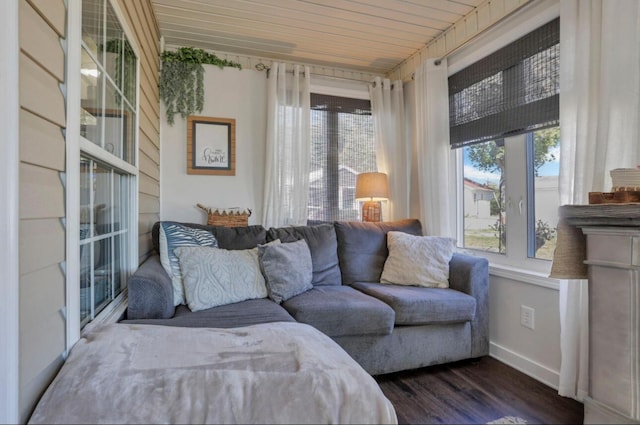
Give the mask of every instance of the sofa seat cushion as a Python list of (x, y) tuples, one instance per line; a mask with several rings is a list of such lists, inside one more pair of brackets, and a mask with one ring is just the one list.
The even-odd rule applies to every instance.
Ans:
[(268, 298), (248, 300), (232, 304), (228, 304), (194, 312), (190, 311), (186, 304), (176, 307), (174, 317), (169, 319), (153, 319), (123, 320), (122, 323), (152, 324), (168, 326), (195, 327), (231, 328), (273, 322), (295, 322), (294, 318), (283, 308)]
[(311, 325), (331, 337), (354, 335), (383, 335), (390, 334), (393, 328), (395, 313), (391, 307), (379, 300), (347, 286), (318, 286), (302, 294), (296, 296), (282, 303), (282, 305), (297, 321)]
[(429, 288), (399, 285), (394, 285), (364, 282), (355, 282), (351, 286), (388, 304), (395, 312), (395, 325), (417, 325), (454, 323), (470, 321), (474, 319), (476, 310), (476, 302), (475, 298), (462, 292), (446, 288)]

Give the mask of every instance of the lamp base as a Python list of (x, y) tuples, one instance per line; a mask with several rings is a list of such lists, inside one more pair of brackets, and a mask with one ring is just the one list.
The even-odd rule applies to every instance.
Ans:
[(367, 201), (363, 203), (362, 212), (362, 222), (382, 222), (381, 206), (381, 202), (377, 201)]

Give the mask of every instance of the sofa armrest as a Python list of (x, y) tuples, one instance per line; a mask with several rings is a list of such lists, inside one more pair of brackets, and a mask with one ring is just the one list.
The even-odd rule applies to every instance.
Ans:
[(452, 258), (449, 264), (449, 284), (450, 288), (463, 292), (472, 296), (476, 299), (476, 312), (474, 320), (471, 323), (471, 357), (477, 357), (489, 354), (489, 282), (488, 261), (484, 258), (455, 253)]
[(158, 255), (154, 255), (145, 261), (130, 278), (128, 282), (128, 298), (127, 319), (166, 319), (174, 316), (175, 310), (173, 296), (173, 289), (171, 279), (162, 266)]

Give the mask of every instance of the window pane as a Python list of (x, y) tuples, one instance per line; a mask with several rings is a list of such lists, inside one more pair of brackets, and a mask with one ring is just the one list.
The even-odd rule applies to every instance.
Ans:
[(113, 195), (113, 228), (114, 232), (127, 228), (127, 225), (122, 220), (127, 216), (122, 212), (123, 207), (127, 205), (128, 201), (123, 192), (126, 187), (126, 181), (125, 177), (115, 173), (113, 184), (114, 188)]
[(123, 48), (122, 52), (124, 64), (123, 69), (123, 89), (125, 98), (131, 105), (135, 105), (136, 101), (136, 81), (137, 59), (133, 50), (125, 36), (123, 39)]
[(95, 215), (91, 203), (91, 195), (92, 187), (91, 183), (92, 179), (91, 161), (83, 158), (80, 165), (80, 240), (93, 237), (94, 231)]
[(123, 154), (122, 159), (132, 164), (135, 164), (135, 151), (136, 117), (134, 110), (125, 101), (122, 120), (123, 128), (122, 126), (123, 136), (122, 140), (123, 146)]
[(506, 183), (504, 178), (505, 152), (503, 141), (490, 141), (463, 148), (464, 166), (464, 196), (463, 200), (464, 210), (464, 247), (469, 248), (502, 253), (506, 253), (506, 217), (504, 205), (504, 198)]
[(558, 193), (559, 165), (559, 127), (555, 127), (537, 131), (533, 135), (533, 187), (534, 221), (533, 225), (535, 238), (534, 251), (528, 255), (536, 258), (551, 260), (556, 244), (556, 228), (558, 220), (558, 208), (559, 204)]
[(101, 64), (103, 62), (101, 50), (99, 48), (103, 42), (103, 31), (104, 27), (103, 20), (103, 12), (104, 0), (82, 0), (82, 41), (86, 47)]
[(103, 84), (104, 78), (98, 66), (83, 47), (81, 59), (82, 60), (81, 77), (81, 118), (81, 136), (98, 145), (101, 146), (102, 128), (102, 122), (99, 118), (102, 114), (102, 100)]
[(122, 82), (123, 56), (122, 58), (123, 38), (124, 36), (122, 28), (110, 3), (107, 0), (106, 21), (106, 28), (105, 57), (105, 70), (107, 73), (120, 89), (123, 87)]
[(90, 243), (80, 244), (80, 319), (83, 324), (86, 319), (90, 318), (91, 312), (91, 277), (92, 265), (93, 263), (91, 250), (92, 244)]
[(108, 237), (94, 242), (95, 267), (94, 272), (94, 316), (100, 312), (108, 302), (113, 299), (112, 294), (113, 277), (112, 268), (113, 267), (111, 246), (112, 238)]
[(125, 286), (126, 279), (123, 265), (127, 263), (127, 257), (128, 253), (126, 240), (127, 238), (120, 235), (114, 236), (114, 276), (113, 281), (114, 297), (120, 293)]
[(104, 149), (121, 159), (122, 156), (122, 128), (123, 124), (122, 113), (122, 102), (121, 95), (117, 93), (115, 88), (111, 82), (107, 80), (106, 84), (105, 99), (105, 108), (103, 114), (99, 117), (103, 122), (105, 130), (105, 140)]
[(94, 167), (94, 209), (96, 212), (96, 233), (99, 235), (103, 235), (112, 232), (112, 221), (111, 217), (112, 207), (112, 203), (111, 199), (112, 191), (111, 182), (112, 184), (111, 171), (103, 165), (96, 164)]
[(333, 96), (312, 94), (311, 129), (311, 141), (312, 145), (309, 202), (309, 219), (326, 221), (341, 220), (359, 220), (361, 211), (359, 203), (355, 199), (355, 186), (357, 173), (377, 171), (372, 119), (369, 100), (345, 98)]

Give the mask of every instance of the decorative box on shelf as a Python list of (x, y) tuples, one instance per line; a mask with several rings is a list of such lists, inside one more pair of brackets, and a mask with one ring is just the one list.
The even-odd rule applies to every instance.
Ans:
[(612, 187), (611, 192), (589, 192), (589, 204), (605, 204), (636, 203), (640, 203), (640, 166), (637, 168), (619, 168), (611, 170), (610, 174), (612, 181)]
[(589, 192), (589, 204), (629, 203), (640, 203), (640, 190), (618, 190), (611, 192)]
[(230, 227), (243, 227), (248, 226), (248, 219), (252, 213), (251, 209), (246, 209), (242, 210), (237, 207), (223, 209), (206, 207), (201, 204), (197, 204), (197, 207), (207, 212), (207, 225)]

